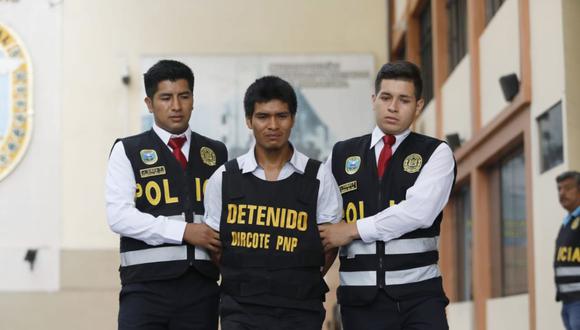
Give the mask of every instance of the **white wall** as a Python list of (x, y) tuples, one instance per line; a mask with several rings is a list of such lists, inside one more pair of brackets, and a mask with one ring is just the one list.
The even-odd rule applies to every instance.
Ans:
[(437, 137), (436, 132), (436, 127), (435, 104), (435, 99), (432, 99), (426, 106), (423, 110), (419, 117), (416, 119), (415, 124), (414, 130), (422, 134), (434, 137)]
[[(486, 302), (487, 313), (486, 315), (487, 329), (494, 330), (500, 330), (529, 329), (528, 294), (490, 299)], [(537, 329), (552, 329), (550, 328), (545, 328), (537, 327)]]
[(403, 23), (402, 19), (406, 11), (408, 3), (406, 3), (410, 0), (395, 0), (394, 3), (394, 19), (397, 24)]
[(471, 108), (471, 87), (470, 64), (470, 56), (468, 53), (459, 63), (455, 68), (451, 75), (446, 80), (442, 87), (443, 131), (445, 135), (452, 133), (458, 133), (463, 142), (468, 140), (472, 137)]
[(481, 112), (482, 127), (488, 123), (504, 109), (507, 104), (504, 98), (499, 82), (499, 77), (512, 73), (516, 73), (521, 80), (519, 60), (520, 56), (519, 23), (518, 0), (506, 0), (492, 19), (488, 24), (479, 40), (480, 52)]
[[(0, 22), (8, 27), (19, 36), (29, 54), (32, 64), (34, 116), (33, 120), (32, 135), (28, 150), (20, 163), (13, 172), (0, 182), (0, 239), (0, 291), (58, 290), (59, 254), (62, 212), (61, 155), (61, 32), (62, 11), (60, 6), (50, 7), (47, 1), (29, 0), (22, 0), (14, 3), (0, 2)], [(24, 259), (27, 249), (38, 249), (37, 260), (33, 271)]]
[(449, 304), (446, 310), (449, 327), (450, 330), (467, 330), (474, 329), (474, 307), (472, 301), (468, 301), (464, 302), (453, 303)]

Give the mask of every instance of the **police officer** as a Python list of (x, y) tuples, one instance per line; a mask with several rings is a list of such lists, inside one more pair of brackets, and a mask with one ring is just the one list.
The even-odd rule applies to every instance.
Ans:
[(246, 154), (228, 162), (217, 170), (208, 182), (205, 201), (206, 213), (205, 222), (220, 233), (223, 248), (221, 257), (222, 297), (220, 308), (221, 328), (225, 330), (244, 329), (321, 329), (325, 314), (322, 303), (328, 289), (322, 277), (336, 256), (336, 250), (325, 255), (319, 235), (317, 224), (337, 222), (341, 217), (341, 204), (339, 192), (330, 172), (324, 169), (318, 161), (308, 158), (293, 147), (289, 140), (297, 109), (297, 101), (294, 89), (285, 81), (275, 76), (267, 76), (257, 80), (247, 89), (244, 100), (246, 123), (255, 138), (255, 143)]
[(193, 108), (193, 93), (194, 77), (191, 69), (182, 63), (163, 59), (150, 68), (144, 76), (146, 94), (145, 103), (154, 117), (153, 129), (137, 135), (120, 139), (115, 142), (109, 160), (106, 181), (106, 196), (108, 220), (111, 229), (121, 236), (120, 248), (121, 256), (120, 274), (122, 286), (120, 296), (119, 329), (217, 329), (219, 290), (217, 285), (218, 269), (210, 260), (207, 249), (216, 252), (220, 247), (219, 235), (203, 223), (203, 187), (206, 181), (217, 168), (227, 160), (227, 152), (224, 144), (191, 131), (188, 124)]
[(438, 266), (438, 241), (443, 208), (447, 201), (455, 179), (455, 163), (449, 146), (439, 140), (412, 132), (409, 128), (415, 117), (423, 109), (422, 84), (419, 68), (410, 62), (398, 61), (385, 64), (378, 73), (375, 82), (375, 93), (372, 97), (376, 126), (372, 133), (337, 143), (325, 166), (331, 169), (342, 193), (345, 221), (335, 225), (320, 227), (320, 233), (326, 249), (340, 246), (340, 286), (337, 293), (340, 305), (344, 329), (448, 329), (445, 312), (448, 301), (443, 291), (441, 276)]
[(557, 289), (556, 300), (563, 302), (562, 313), (562, 319), (567, 330), (580, 329), (580, 172), (573, 171), (563, 173), (556, 178), (560, 204), (568, 213), (564, 218), (563, 222), (556, 241), (556, 252), (554, 261), (556, 289)]

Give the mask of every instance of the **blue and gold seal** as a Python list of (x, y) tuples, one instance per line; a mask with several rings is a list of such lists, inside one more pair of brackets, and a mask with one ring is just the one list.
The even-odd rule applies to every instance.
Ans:
[(28, 146), (32, 131), (32, 71), (30, 58), (19, 38), (7, 27), (0, 23), (0, 180), (6, 177), (17, 165), (23, 157)]

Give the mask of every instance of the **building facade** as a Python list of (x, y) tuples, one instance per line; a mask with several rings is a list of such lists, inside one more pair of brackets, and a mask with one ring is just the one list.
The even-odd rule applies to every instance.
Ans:
[(560, 318), (560, 306), (556, 301), (552, 266), (556, 235), (565, 212), (558, 203), (555, 178), (562, 171), (580, 169), (580, 149), (578, 145), (579, 109), (580, 67), (575, 59), (580, 55), (580, 48), (574, 37), (580, 33), (580, 3), (572, 0), (482, 0), (414, 1), (396, 0), (389, 2), (389, 37), (391, 41), (390, 54), (392, 59), (407, 59), (420, 65), (424, 75), (427, 105), (415, 123), (416, 130), (448, 141), (454, 150), (458, 170), (457, 182), (445, 212), (440, 245), (441, 265), (446, 290), (451, 300), (448, 313), (451, 329), (548, 329), (563, 328)]

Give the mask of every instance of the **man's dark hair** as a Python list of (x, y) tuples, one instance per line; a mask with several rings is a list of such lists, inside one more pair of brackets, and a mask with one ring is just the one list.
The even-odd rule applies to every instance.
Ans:
[(152, 98), (157, 91), (159, 82), (167, 80), (174, 82), (180, 79), (184, 79), (187, 80), (190, 91), (193, 92), (194, 80), (194, 76), (192, 70), (186, 65), (178, 61), (172, 60), (160, 60), (147, 71), (144, 75), (144, 79), (145, 89), (147, 97)]
[(416, 99), (419, 100), (422, 96), (423, 83), (422, 81), (420, 69), (414, 64), (407, 61), (401, 60), (387, 63), (383, 65), (377, 74), (375, 81), (375, 94), (377, 94), (380, 90), (382, 80), (400, 80), (412, 82), (414, 86)]
[(577, 186), (580, 187), (580, 172), (576, 171), (567, 171), (557, 176), (556, 181), (557, 183), (561, 183), (562, 181), (570, 179), (574, 179), (576, 183)]
[(278, 100), (288, 105), (289, 111), (293, 117), (296, 113), (297, 109), (297, 99), (295, 91), (288, 82), (276, 76), (265, 76), (258, 79), (247, 88), (244, 99), (244, 106), (246, 118), (251, 118), (254, 112), (256, 103), (264, 103), (274, 100)]

